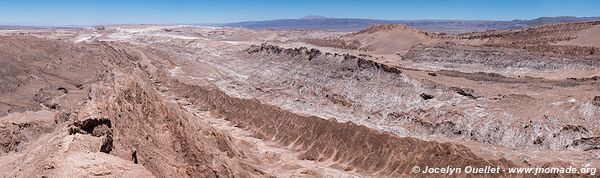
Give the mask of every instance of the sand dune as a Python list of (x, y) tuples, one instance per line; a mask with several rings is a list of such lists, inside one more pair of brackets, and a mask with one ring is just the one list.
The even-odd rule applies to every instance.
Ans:
[(341, 39), (349, 41), (358, 41), (361, 45), (360, 49), (366, 51), (371, 51), (377, 54), (403, 54), (412, 47), (416, 45), (428, 45), (436, 42), (437, 40), (431, 37), (426, 33), (404, 25), (375, 25), (360, 31), (341, 37)]

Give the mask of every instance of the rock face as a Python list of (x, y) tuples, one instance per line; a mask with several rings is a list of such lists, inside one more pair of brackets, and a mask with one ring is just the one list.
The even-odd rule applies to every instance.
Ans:
[(600, 106), (600, 96), (595, 96), (593, 100), (594, 105)]
[[(231, 144), (231, 139), (227, 135), (194, 120), (192, 115), (185, 113), (165, 100), (154, 90), (152, 86), (144, 83), (118, 79), (113, 87), (105, 88), (103, 92), (108, 97), (100, 99), (99, 103), (103, 103), (99, 110), (109, 118), (112, 126), (112, 137), (111, 141), (114, 148), (109, 153), (120, 157), (133, 163), (142, 165), (156, 176), (161, 177), (217, 177), (221, 176), (248, 177), (252, 174), (254, 170), (244, 170), (241, 166), (245, 168), (252, 168), (252, 166), (244, 164), (240, 154)], [(116, 94), (111, 96), (112, 91)]]
[[(97, 44), (86, 46), (78, 46), (71, 43), (26, 36), (0, 37), (3, 42), (1, 48), (2, 62), (8, 63), (14, 66), (10, 70), (19, 72), (10, 72), (3, 76), (18, 81), (15, 90), (3, 91), (1, 99), (8, 104), (1, 107), (9, 114), (0, 118), (1, 125), (0, 130), (3, 136), (1, 149), (0, 168), (2, 176), (17, 177), (50, 177), (127, 176), (154, 176), (146, 168), (136, 165), (109, 153), (113, 150), (112, 129), (111, 120), (99, 113), (95, 101), (98, 95), (92, 83), (101, 82), (110, 82), (112, 73), (120, 69), (109, 69), (107, 65), (119, 55), (124, 55), (103, 44)], [(32, 110), (25, 112), (18, 112), (24, 109)], [(109, 60), (102, 57), (113, 56)], [(27, 53), (18, 52), (22, 50)]]
[(318, 46), (329, 47), (344, 49), (356, 50), (361, 48), (361, 46), (362, 46), (360, 42), (355, 40), (351, 41), (347, 41), (339, 39), (314, 39), (311, 38), (302, 40), (306, 43)]
[[(297, 48), (284, 48), (277, 46), (265, 44), (259, 45), (253, 45), (244, 51), (250, 54), (262, 53), (263, 54), (283, 55), (288, 56), (292, 58), (304, 58), (309, 61), (316, 58), (321, 56), (323, 54), (317, 49), (309, 49), (305, 47)], [(333, 58), (342, 59), (345, 61), (351, 61), (356, 63), (353, 67), (364, 69), (369, 69), (380, 70), (384, 72), (394, 73), (398, 74), (402, 73), (400, 69), (384, 64), (371, 61), (364, 58), (348, 54), (326, 53), (323, 57), (329, 57)], [(332, 61), (324, 61), (327, 62), (334, 62)]]
[[(179, 107), (160, 96), (150, 80), (150, 75), (163, 75), (165, 70), (152, 71), (156, 66), (146, 63), (149, 59), (141, 57), (125, 45), (112, 45), (105, 43), (100, 43), (78, 48), (86, 49), (81, 51), (82, 55), (96, 52), (105, 57), (96, 62), (103, 64), (96, 67), (105, 72), (86, 81), (94, 81), (84, 86), (86, 90), (82, 91), (73, 82), (72, 93), (64, 87), (44, 87), (40, 91), (52, 90), (58, 92), (35, 96), (45, 97), (37, 102), (52, 100), (57, 103), (80, 103), (76, 105), (64, 104), (59, 107), (51, 107), (37, 112), (13, 113), (1, 118), (0, 133), (4, 136), (0, 141), (1, 161), (0, 168), (4, 171), (3, 176), (30, 177), (46, 176), (67, 177), (109, 176), (120, 177), (218, 177), (222, 176), (237, 177), (250, 177), (258, 172), (253, 167), (241, 160), (238, 152), (230, 144), (230, 139), (227, 135), (194, 120), (194, 116), (183, 111)], [(68, 48), (70, 44), (62, 44), (34, 38), (13, 38), (20, 39), (17, 43), (29, 45), (34, 44), (45, 46), (54, 43), (59, 49)], [(38, 74), (40, 78), (48, 77), (59, 82), (69, 83), (69, 79), (55, 78), (51, 76)], [(44, 61), (39, 65), (52, 64), (53, 61)], [(26, 86), (30, 80), (20, 80)], [(42, 50), (40, 55), (47, 55), (46, 51)], [(27, 70), (27, 64), (19, 64)], [(138, 65), (145, 65), (142, 70)], [(93, 48), (91, 52), (86, 47)], [(15, 159), (9, 156), (15, 154)]]

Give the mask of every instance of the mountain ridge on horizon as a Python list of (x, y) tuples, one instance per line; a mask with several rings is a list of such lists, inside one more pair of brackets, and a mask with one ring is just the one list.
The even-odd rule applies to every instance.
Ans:
[(362, 29), (375, 24), (404, 24), (427, 31), (433, 32), (456, 33), (461, 33), (499, 29), (516, 29), (548, 24), (593, 21), (600, 20), (600, 16), (586, 17), (564, 16), (542, 17), (526, 20), (520, 19), (516, 19), (508, 21), (496, 20), (430, 20), (426, 19), (422, 20), (384, 20), (356, 18), (333, 18), (315, 15), (311, 15), (296, 19), (280, 19), (257, 21), (247, 21), (231, 23), (227, 23), (220, 25), (226, 27), (239, 27), (251, 29), (295, 30), (315, 30), (338, 31), (353, 31)]
[[(378, 24), (404, 24), (422, 30), (430, 32), (455, 33), (455, 34), (490, 30), (505, 30), (525, 28), (534, 26), (558, 23), (566, 23), (590, 21), (600, 21), (600, 16), (584, 17), (566, 16), (540, 17), (532, 19), (496, 20), (452, 20), (434, 19), (412, 20), (386, 20), (359, 18), (347, 18), (329, 17), (317, 15), (309, 15), (295, 19), (280, 19), (256, 21), (247, 21), (228, 23), (212, 23), (207, 26), (228, 27), (238, 27), (258, 30), (262, 29), (279, 30), (312, 30), (335, 31), (356, 31)], [(57, 29), (68, 28), (66, 29), (88, 27), (84, 25), (79, 26), (73, 25), (48, 26), (8, 24), (0, 24), (0, 29), (6, 30), (15, 29)], [(208, 24), (194, 23), (188, 23), (191, 25), (200, 25), (204, 26)], [(102, 25), (93, 25), (98, 26), (110, 25), (109, 23)]]

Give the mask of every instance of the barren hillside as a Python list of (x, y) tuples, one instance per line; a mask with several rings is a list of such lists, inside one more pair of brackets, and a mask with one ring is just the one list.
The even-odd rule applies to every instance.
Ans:
[(498, 167), (504, 169), (519, 167), (556, 167), (599, 168), (600, 58), (595, 38), (598, 22), (587, 22), (532, 27), (527, 29), (482, 32), (454, 35), (423, 32), (403, 25), (378, 25), (353, 33), (309, 31), (283, 31), (185, 26), (125, 25), (78, 29), (37, 29), (6, 31), (0, 34), (0, 177), (373, 177), (563, 177), (586, 176), (590, 173), (536, 175), (501, 172), (494, 174), (423, 174), (414, 172), (414, 167)]

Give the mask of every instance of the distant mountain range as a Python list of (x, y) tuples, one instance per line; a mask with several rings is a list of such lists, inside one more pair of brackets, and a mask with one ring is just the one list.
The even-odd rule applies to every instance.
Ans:
[(570, 16), (548, 17), (544, 17), (528, 20), (496, 21), (486, 20), (387, 20), (365, 19), (343, 18), (327, 18), (327, 17), (311, 15), (300, 19), (284, 19), (261, 21), (250, 21), (224, 24), (221, 26), (234, 27), (240, 27), (252, 29), (298, 30), (319, 30), (342, 31), (352, 31), (362, 29), (371, 25), (378, 24), (404, 24), (427, 31), (453, 33), (460, 33), (476, 31), (481, 31), (493, 29), (515, 29), (539, 25), (558, 23), (562, 23), (600, 20), (600, 17), (574, 17)]
[(17, 25), (1, 25), (0, 23), (0, 30), (14, 30), (33, 29), (77, 29), (85, 27), (83, 26), (35, 26)]

